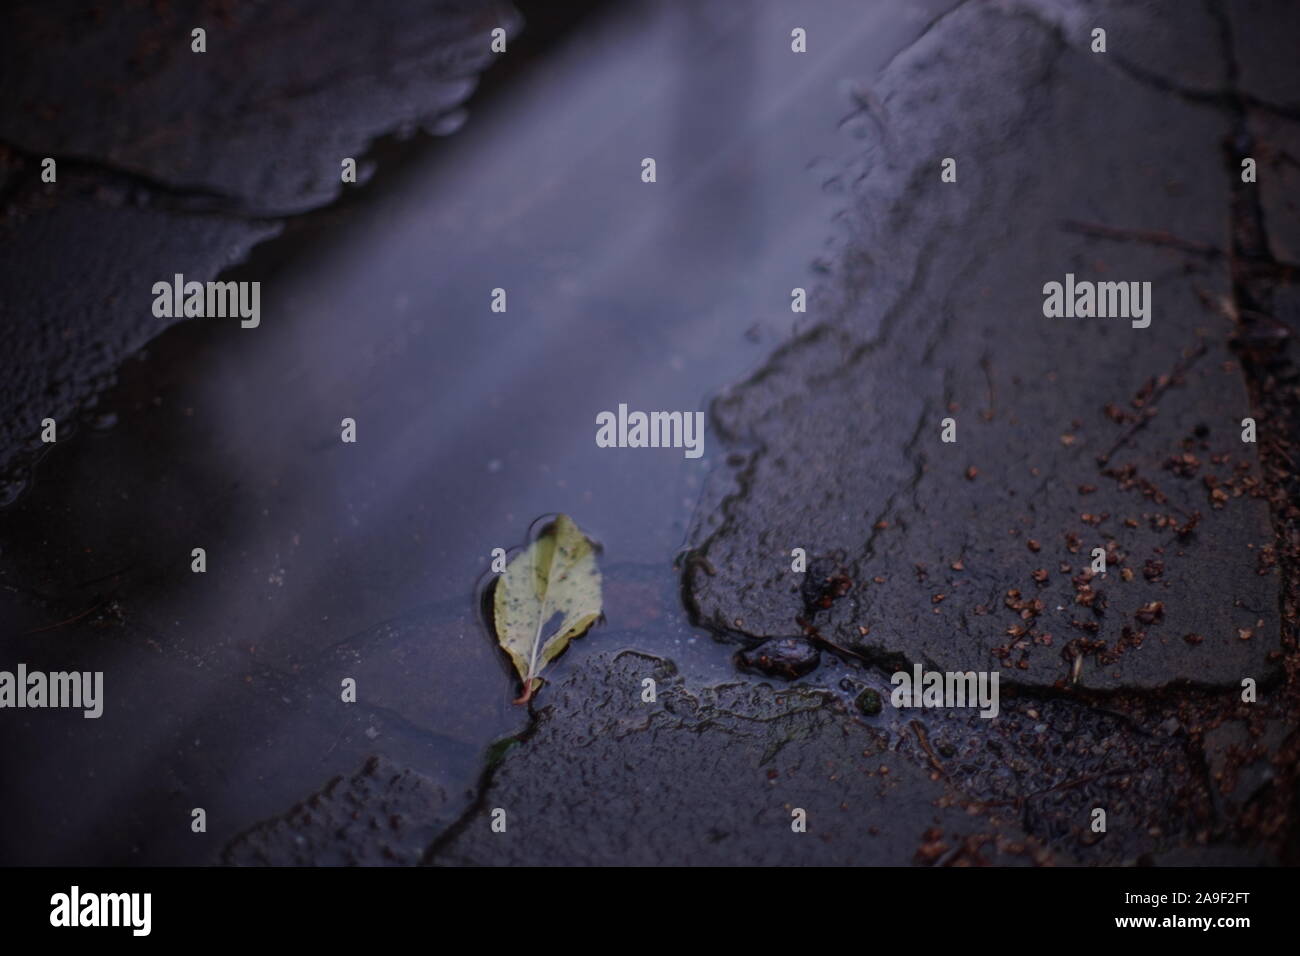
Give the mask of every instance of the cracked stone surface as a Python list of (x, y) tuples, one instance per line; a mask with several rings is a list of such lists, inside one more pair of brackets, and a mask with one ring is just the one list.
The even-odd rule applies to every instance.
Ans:
[(1300, 119), (1300, 91), (1297, 87), (1294, 69), (1295, 40), (1300, 34), (1300, 8), (1286, 0), (1226, 0), (1223, 4), (1234, 37), (1238, 75), (1236, 85), (1239, 90), (1282, 111), (1293, 121)]
[(1278, 260), (1293, 264), (1300, 263), (1300, 123), (1279, 118), (1274, 115), (1256, 110), (1249, 112), (1247, 121), (1249, 130), (1256, 143), (1257, 161), (1259, 172), (1258, 193), (1272, 251)]
[[(6, 91), (8, 108), (0, 114), (0, 139), (30, 155), (71, 159), (138, 175), (166, 189), (205, 195), (236, 210), (275, 215), (304, 211), (339, 196), (341, 158), (361, 158), (372, 139), (400, 127), (431, 124), (458, 107), (474, 88), (476, 75), (491, 62), (490, 33), (499, 26), (514, 34), (519, 18), (508, 4), (494, 0), (445, 0), (433, 6), (415, 1), (383, 4), (361, 12), (350, 3), (228, 5), (202, 0), (159, 5), (117, 5), (70, 17), (65, 7), (33, 2), (17, 4), (6, 12), (11, 21), (0, 40), (0, 84)], [(195, 26), (207, 30), (207, 53), (193, 53), (190, 36)]]
[[(1274, 672), (1268, 655), (1279, 647), (1276, 580), (1259, 559), (1272, 534), (1254, 447), (1240, 442), (1240, 422), (1252, 406), (1227, 344), (1230, 325), (1212, 305), (1228, 291), (1223, 245), (1230, 184), (1220, 153), (1230, 118), (1099, 65), (1102, 57), (1063, 41), (1037, 18), (967, 3), (946, 17), (887, 69), (873, 89), (890, 120), (884, 146), (858, 158), (848, 237), (815, 309), (818, 324), (713, 406), (716, 428), (738, 450), (731, 481), (696, 532), (697, 554), (685, 578), (698, 618), (712, 629), (760, 638), (800, 632), (804, 609), (789, 552), (799, 546), (854, 587), (811, 622), (827, 640), (877, 659), (902, 658), (949, 670), (1001, 669), (1006, 680), (1027, 685), (1154, 688), (1180, 681), (1228, 685)], [(1042, 284), (1071, 272), (1080, 280), (1152, 280), (1152, 326), (1135, 330), (1123, 319), (1045, 319)], [(959, 186), (940, 184), (935, 158), (958, 156)], [(1129, 240), (1106, 229), (1177, 236), (1183, 245)], [(982, 70), (999, 97), (948, 78)], [(1096, 546), (1109, 555), (1105, 576), (1088, 571)], [(941, 419), (956, 421), (957, 442), (941, 442)], [(987, 49), (1008, 51), (981, 68)]]
[[(94, 423), (93, 399), (111, 382), (118, 366), (176, 320), (155, 317), (145, 294), (160, 277), (159, 261), (189, 277), (212, 278), (243, 257), (249, 248), (279, 232), (277, 223), (212, 216), (189, 216), (153, 206), (146, 190), (110, 177), (80, 174), (64, 171), (57, 186), (27, 185), (6, 196), (5, 214), (0, 219), (0, 321), (13, 347), (4, 349), (0, 362), (0, 469), (41, 431), (41, 421), (48, 417), (60, 422), (61, 438), (71, 435), (74, 409)], [(0, 484), (0, 503), (17, 490)], [(71, 249), (79, 249), (75, 263), (68, 261)]]
[[(475, 805), (435, 841), (427, 858), (433, 863), (718, 863), (920, 864), (1131, 863), (1177, 841), (1201, 842), (1214, 817), (1208, 798), (1195, 783), (1197, 751), (1177, 718), (1135, 734), (1133, 718), (1066, 700), (1015, 698), (993, 723), (951, 710), (914, 717), (886, 705), (879, 715), (864, 716), (854, 703), (862, 686), (889, 687), (862, 673), (830, 669), (819, 684), (784, 686), (736, 682), (700, 689), (688, 687), (667, 661), (625, 652), (584, 668), (557, 686), (533, 728), (504, 749)], [(808, 838), (790, 839), (791, 810), (797, 806), (809, 811)], [(1087, 829), (1090, 808), (1105, 806), (1111, 826), (1104, 836)], [(500, 807), (512, 822), (504, 835), (491, 830), (491, 811)], [(650, 705), (639, 697), (646, 677), (656, 680), (658, 700)]]
[(236, 838), (223, 853), (222, 862), (234, 865), (408, 865), (418, 863), (436, 828), (435, 822), (446, 797), (434, 782), (383, 757), (371, 757), (359, 771), (345, 780), (337, 777), (326, 788), (290, 810), (284, 817), (262, 823)]
[[(727, 4), (621, 8), (626, 19), (576, 45), (465, 151), (364, 216), (343, 213), (263, 301), (278, 318), (254, 341), (195, 324), (170, 330), (111, 394), (119, 425), (51, 452), (45, 479), (4, 515), (0, 595), (12, 653), (53, 667), (103, 668), (116, 688), (112, 710), (88, 732), (77, 714), (4, 724), (4, 751), (31, 779), (0, 781), (0, 839), (17, 862), (304, 864), (1226, 864), (1276, 862), (1294, 832), (1297, 688), (1293, 583), (1300, 538), (1294, 479), (1295, 369), (1274, 329), (1300, 320), (1286, 262), (1296, 262), (1291, 49), (1251, 19), (1273, 4), (901, 3), (873, 21), (851, 0), (806, 12), (837, 45), (806, 74), (787, 74), (783, 4)], [(141, 89), (188, 165), (172, 168), (147, 128), (50, 117), (0, 155), (5, 279), (80, 318), (29, 367), (13, 358), (10, 401), (35, 407), (49, 362), (86, 386), (54, 388), (62, 407), (87, 406), (120, 358), (159, 330), (116, 320), (113, 264), (136, 261), (139, 229), (211, 275), (279, 227), (265, 213), (329, 200), (336, 168), (318, 157), (247, 166), (246, 144), (276, 135), (259, 105), (209, 161), (166, 81), (183, 64), (145, 43)], [(557, 660), (531, 712), (511, 706), (514, 678), (475, 616), (471, 591), (491, 546), (512, 544), (531, 516), (558, 506), (589, 519), (607, 550), (606, 623)], [(716, 473), (701, 503), (696, 472), (594, 448), (579, 422), (637, 389), (653, 408), (718, 379), (740, 381), (712, 403), (708, 442)], [(481, 7), (453, 6), (444, 36), (421, 19), (422, 52), (384, 72), (348, 61), (342, 100), (364, 118), (324, 152), (367, 140), (372, 115), (418, 123), (426, 111), (397, 108), (405, 90), (438, 112), (452, 102)], [(889, 672), (908, 664), (1002, 672), (1000, 716), (891, 707)], [(1082, 279), (1153, 281), (1152, 327), (1111, 319), (1044, 319), (1040, 286), (1069, 272)], [(290, 148), (333, 108), (326, 57), (284, 85), (256, 72), (233, 87), (247, 104), (279, 104)], [(820, 666), (789, 684), (737, 670), (733, 654), (767, 638), (821, 639)], [(786, 296), (830, 227), (794, 183), (794, 169), (820, 179), (841, 227), (815, 264), (826, 275), (792, 336)], [(669, 142), (664, 168), (692, 171), (668, 205), (616, 185), (627, 147)], [(49, 252), (87, 222), (109, 239), (84, 260), (105, 281), (59, 293)], [(505, 356), (493, 325), (461, 322), (501, 280), (528, 309)], [(1259, 144), (1262, 235), (1225, 156)], [(364, 455), (339, 450), (330, 403), (344, 400), (365, 424)], [(89, 149), (53, 189), (36, 183), (35, 155)], [(224, 24), (242, 43), (259, 24), (288, 31), (292, 14), (254, 10)], [(678, 97), (689, 88), (732, 90), (726, 109), (687, 109)], [(212, 567), (200, 581), (181, 562), (195, 538), (211, 543)], [(146, 39), (187, 16), (132, 10)], [(1242, 416), (1265, 420), (1259, 451), (1239, 441)], [(671, 53), (682, 82), (645, 85)], [(1100, 17), (1111, 53), (1090, 54), (1087, 33)], [(208, 807), (210, 834), (189, 834), (188, 808)], [(551, 163), (547, 191), (528, 181), (537, 155)], [(938, 161), (957, 157), (958, 185), (939, 183)], [(335, 19), (312, 34), (329, 50), (342, 34)], [(1258, 680), (1261, 704), (1240, 700), (1241, 675)], [(794, 546), (809, 550), (810, 574), (789, 572)], [(339, 703), (343, 675), (362, 688), (357, 704)], [(1107, 575), (1088, 575), (1092, 547), (1105, 549)], [(746, 58), (774, 35), (780, 58)], [(1101, 806), (1110, 832), (1090, 832), (1089, 811)], [(808, 833), (790, 830), (794, 808), (808, 811)], [(592, 80), (589, 49), (611, 50)], [(817, 136), (843, 116), (835, 146)], [(844, 107), (815, 112), (836, 88)], [(948, 416), (959, 441), (939, 441)]]
[[(830, 667), (820, 683), (784, 686), (735, 680), (701, 687), (683, 678), (671, 661), (643, 653), (599, 651), (552, 685), (531, 726), (495, 746), (474, 802), (430, 843), (421, 859), (433, 864), (668, 864), (697, 863), (935, 864), (1118, 863), (1150, 858), (1172, 845), (1204, 843), (1217, 807), (1197, 782), (1196, 728), (1152, 710), (1132, 716), (1064, 699), (1012, 698), (995, 723), (952, 711), (912, 717), (889, 708), (864, 716), (855, 701), (866, 685), (889, 691), (869, 674)], [(231, 843), (223, 858), (279, 863), (334, 859), (327, 851), (304, 857), (323, 824), (297, 808)], [(408, 778), (392, 773), (389, 786), (367, 789), (358, 802), (363, 818), (403, 799)], [(1227, 764), (1220, 730), (1205, 735), (1212, 770), (1220, 779)], [(1105, 806), (1111, 831), (1103, 836), (1088, 830), (1089, 811)], [(796, 807), (808, 812), (809, 833), (797, 837), (790, 828)], [(1240, 848), (1216, 859), (1241, 862), (1255, 858)], [(506, 811), (506, 832), (491, 828), (496, 810)], [(655, 681), (656, 700), (643, 700), (646, 679)], [(1257, 762), (1249, 770), (1257, 784), (1269, 771)]]
[[(1091, 51), (1093, 29), (1101, 28), (1106, 31), (1106, 53), (1095, 61), (1097, 65), (1140, 76), (1175, 89), (1205, 94), (1223, 90), (1229, 81), (1229, 64), (1223, 55), (1220, 34), (1221, 11), (1216, 3), (1195, 1), (1174, 5), (1164, 0), (1011, 0), (1003, 9), (1025, 12), (1058, 30), (1061, 39), (1078, 51)], [(1178, 26), (1172, 28), (1161, 18), (1176, 13)]]
[[(852, 721), (843, 702), (825, 691), (734, 683), (691, 692), (669, 663), (638, 653), (604, 657), (555, 689), (532, 734), (508, 751), (475, 811), (433, 845), (432, 863), (663, 865), (668, 864), (850, 864), (868, 859), (879, 864), (911, 864), (921, 847), (938, 842), (926, 852), (962, 852), (969, 839), (972, 854), (987, 861), (1032, 857), (1035, 848), (1010, 826), (995, 833), (986, 820), (974, 821), (960, 806), (942, 803), (943, 789), (920, 768), (890, 751), (888, 733)], [(643, 704), (639, 692), (646, 677), (657, 681), (657, 702)], [(809, 822), (806, 834), (792, 831), (793, 810), (805, 809)], [(491, 830), (491, 809), (506, 810), (506, 833)]]

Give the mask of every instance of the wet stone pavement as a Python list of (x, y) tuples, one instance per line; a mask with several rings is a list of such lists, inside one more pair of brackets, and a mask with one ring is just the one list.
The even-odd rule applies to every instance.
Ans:
[[(1065, 0), (859, 4), (829, 1), (798, 8), (815, 52), (791, 57), (789, 4), (630, 4), (594, 13), (441, 141), (376, 144), (360, 199), (337, 202), (336, 155), (363, 155), (373, 138), (423, 124), (444, 133), (486, 61), (479, 40), (498, 22), (527, 43), (526, 11), (468, 2), (411, 32), (409, 11), (371, 19), (362, 43), (341, 9), (232, 25), (263, 69), (190, 90), (158, 45), (172, 22), (138, 10), (116, 28), (141, 44), (116, 82), (140, 125), (102, 123), (116, 99), (41, 103), (67, 63), (0, 66), (28, 111), (0, 119), (4, 321), (15, 345), (0, 368), (11, 504), (0, 512), (0, 609), (7, 662), (105, 671), (110, 707), (98, 722), (48, 713), (0, 722), (0, 745), (27, 773), (0, 780), (5, 861), (272, 864), (1212, 864), (1293, 862), (1300, 671), (1295, 630), (1297, 400), (1294, 349), (1300, 94), (1293, 64), (1300, 14), (1283, 2), (1101, 3)], [(606, 620), (559, 659), (529, 709), (511, 705), (517, 684), (478, 613), (491, 548), (518, 546), (537, 515), (569, 512), (602, 543)], [(128, 304), (170, 273), (263, 280), (263, 327), (167, 324)], [(618, 405), (708, 409), (705, 458), (594, 449), (587, 421)], [(892, 707), (890, 673), (913, 669), (999, 672), (1000, 713)], [(1151, 326), (1116, 318), (1045, 318), (1043, 284), (1077, 280), (1151, 282)], [(46, 413), (88, 425), (37, 462), (28, 444)], [(323, 53), (312, 77), (275, 67), (303, 32)], [(485, 319), (491, 287), (510, 288), (509, 329)], [(661, 191), (648, 195), (634, 175), (641, 155), (658, 156)], [(69, 157), (54, 191), (34, 174), (45, 154)], [(361, 457), (336, 441), (343, 414), (362, 423)], [(187, 571), (195, 541), (213, 556), (203, 577)], [(79, 54), (114, 59), (89, 26)], [(791, 287), (809, 287), (807, 315), (789, 314)], [(401, 54), (381, 68), (365, 53), (388, 42)], [(339, 703), (340, 677), (357, 679), (358, 703)], [(189, 832), (191, 807), (207, 808), (209, 833)], [(1242, 186), (1242, 157), (1258, 159), (1259, 183)], [(1259, 420), (1259, 444), (1241, 442), (1245, 417)], [(1093, 26), (1107, 27), (1108, 52), (1090, 50)], [(952, 156), (958, 181), (940, 183), (939, 160)], [(808, 573), (791, 572), (791, 549), (807, 551)]]

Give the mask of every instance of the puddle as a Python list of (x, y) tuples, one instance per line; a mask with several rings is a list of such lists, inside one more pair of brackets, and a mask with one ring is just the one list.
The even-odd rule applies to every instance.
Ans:
[[(467, 805), (487, 747), (525, 725), (509, 666), (475, 618), (474, 589), (496, 547), (515, 548), (538, 514), (566, 512), (603, 545), (607, 619), (549, 669), (557, 679), (595, 653), (626, 647), (672, 659), (689, 683), (732, 679), (731, 652), (685, 622), (674, 564), (718, 450), (708, 434), (698, 460), (677, 449), (597, 448), (596, 415), (619, 408), (702, 411), (710, 395), (756, 366), (795, 328), (790, 289), (810, 285), (839, 199), (820, 182), (818, 159), (844, 150), (845, 77), (871, 75), (925, 18), (849, 16), (847, 2), (821, 5), (804, 16), (812, 36), (855, 22), (855, 36), (835, 36), (836, 54), (803, 60), (789, 53), (787, 17), (766, 3), (738, 16), (724, 4), (677, 10), (637, 4), (588, 27), (401, 174), (401, 185), (300, 221), (224, 278), (262, 281), (261, 327), (245, 331), (234, 321), (196, 320), (172, 328), (124, 366), (95, 411), (102, 425), (60, 443), (39, 463), (32, 486), (0, 516), (7, 657), (37, 668), (104, 669), (107, 703), (99, 722), (43, 712), (0, 724), (0, 746), (28, 772), (2, 790), (0, 841), (16, 849), (8, 862), (208, 863), (232, 836), (380, 754), (433, 780), (448, 793), (448, 818)], [(640, 182), (642, 157), (657, 158), (658, 183)], [(207, 810), (208, 833), (190, 832), (192, 808)], [(28, 847), (20, 835), (37, 826), (51, 843)], [(356, 443), (340, 441), (343, 418), (356, 421)], [(495, 288), (507, 290), (507, 312), (490, 310)], [(344, 679), (357, 681), (357, 704), (341, 700)], [(191, 572), (192, 550), (205, 549), (206, 572)]]

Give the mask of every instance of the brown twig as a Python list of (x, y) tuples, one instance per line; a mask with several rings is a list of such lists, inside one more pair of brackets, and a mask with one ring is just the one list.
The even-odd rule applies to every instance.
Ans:
[(104, 600), (100, 600), (89, 608), (79, 614), (60, 622), (42, 627), (32, 629), (26, 632), (28, 634), (40, 633), (58, 628), (75, 622), (85, 617), (100, 607), (105, 603)]
[(1152, 230), (1124, 229), (1099, 224), (1070, 220), (1066, 220), (1060, 225), (1063, 230), (1089, 236), (1117, 241), (1131, 241), (1173, 249), (1212, 260), (1224, 257), (1224, 252), (1213, 245), (1183, 239), (1164, 231)]
[(940, 761), (929, 743), (927, 734), (921, 724), (917, 720), (913, 719), (908, 725), (913, 729), (922, 748), (927, 755), (933, 768), (938, 772), (946, 776), (946, 770)]
[(1190, 369), (1205, 353), (1207, 348), (1204, 342), (1198, 342), (1197, 346), (1185, 357), (1179, 360), (1170, 374), (1164, 377), (1163, 384), (1158, 380), (1150, 395), (1146, 400), (1142, 414), (1111, 446), (1108, 450), (1098, 457), (1099, 464), (1106, 465), (1113, 454), (1125, 445), (1147, 425), (1151, 418), (1150, 410), (1169, 388), (1180, 381)]

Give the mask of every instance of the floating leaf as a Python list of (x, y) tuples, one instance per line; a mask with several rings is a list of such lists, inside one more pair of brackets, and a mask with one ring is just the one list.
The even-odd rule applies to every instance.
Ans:
[(496, 583), (493, 601), (493, 619), (498, 642), (510, 656), (523, 682), (523, 693), (516, 703), (526, 703), (535, 691), (539, 672), (598, 619), (602, 609), (601, 576), (596, 564), (594, 545), (567, 515), (560, 514), (525, 551), (512, 560)]

